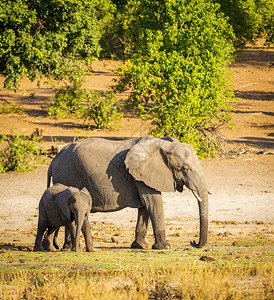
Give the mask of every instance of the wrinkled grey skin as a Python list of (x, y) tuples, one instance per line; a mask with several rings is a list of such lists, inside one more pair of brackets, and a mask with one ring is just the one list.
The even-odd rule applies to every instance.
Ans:
[[(79, 251), (79, 244), (80, 232), (82, 231), (85, 238), (87, 252), (93, 251), (93, 247), (89, 221), (88, 216), (90, 212), (92, 204), (91, 196), (86, 188), (80, 190), (76, 188), (66, 186), (62, 184), (58, 183), (47, 189), (44, 193), (39, 203), (39, 213), (37, 233), (35, 242), (34, 251), (44, 251), (42, 243), (42, 239), (45, 232), (48, 228), (45, 244), (47, 245), (49, 251), (54, 251), (56, 250), (53, 244), (53, 239), (55, 231), (61, 226), (66, 226), (70, 233), (72, 241), (72, 250)], [(76, 229), (74, 228), (76, 223)]]
[(92, 138), (69, 144), (52, 161), (48, 170), (48, 187), (52, 176), (53, 183), (60, 182), (66, 185), (73, 185), (80, 189), (86, 186), (93, 199), (91, 212), (108, 212), (120, 210), (126, 207), (138, 208), (138, 216), (135, 234), (135, 240), (132, 244), (131, 248), (148, 248), (145, 240), (149, 220), (151, 220), (155, 238), (154, 249), (171, 248), (166, 240), (165, 231), (163, 203), (161, 192), (183, 191), (184, 185), (191, 189), (198, 202), (200, 217), (200, 235), (199, 242), (191, 242), (192, 246), (200, 248), (206, 244), (208, 227), (208, 192), (200, 164), (192, 146), (181, 143), (174, 139), (169, 137), (161, 139), (147, 136), (140, 138), (116, 141), (102, 138)]

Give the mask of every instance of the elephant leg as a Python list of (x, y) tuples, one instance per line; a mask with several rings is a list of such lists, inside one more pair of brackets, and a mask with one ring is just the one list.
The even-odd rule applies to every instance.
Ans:
[(56, 251), (56, 249), (53, 244), (53, 241), (55, 232), (58, 228), (51, 226), (50, 225), (47, 232), (48, 248), (47, 250), (50, 251)]
[(49, 245), (48, 238), (48, 231), (46, 231), (44, 235), (43, 241), (42, 244), (44, 248), (44, 249), (48, 249)]
[(44, 246), (43, 248), (43, 244), (42, 242), (43, 236), (47, 228), (47, 225), (39, 223), (38, 224), (37, 234), (36, 236), (34, 248), (34, 251), (45, 251)]
[(69, 248), (69, 251), (72, 247), (71, 237), (69, 231), (67, 227), (65, 227), (65, 236), (64, 243), (62, 249), (63, 250), (68, 250)]
[(72, 247), (71, 248), (72, 251), (76, 251), (76, 239), (75, 241), (76, 235), (76, 231), (75, 222), (73, 221), (72, 223), (66, 224), (66, 228), (68, 229), (70, 235)]
[(60, 248), (57, 242), (58, 232), (59, 234), (59, 227), (55, 232), (53, 242), (53, 244), (56, 249), (60, 249)]
[(166, 240), (165, 232), (164, 213), (163, 202), (161, 192), (158, 191), (149, 187), (142, 182), (136, 182), (136, 186), (137, 186), (140, 197), (146, 208), (152, 224), (154, 234), (155, 242), (152, 248), (155, 249), (166, 249), (170, 248), (170, 244)]
[(131, 245), (131, 248), (140, 249), (146, 249), (148, 248), (148, 244), (145, 242), (145, 238), (147, 234), (147, 230), (149, 222), (149, 214), (146, 208), (147, 207), (143, 207), (138, 209), (138, 214), (136, 227), (135, 232), (135, 239)]
[(90, 224), (88, 219), (85, 219), (85, 220), (82, 227), (82, 232), (84, 236), (85, 240), (86, 248), (86, 252), (90, 252), (94, 251), (93, 244), (93, 240), (92, 238)]

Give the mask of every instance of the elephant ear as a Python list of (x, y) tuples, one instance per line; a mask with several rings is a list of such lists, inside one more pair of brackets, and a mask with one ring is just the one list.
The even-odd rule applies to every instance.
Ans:
[(57, 204), (61, 211), (69, 221), (71, 218), (71, 212), (69, 206), (69, 199), (71, 195), (71, 191), (68, 189), (65, 190), (57, 195), (56, 198)]
[(125, 164), (129, 172), (136, 180), (144, 182), (148, 186), (162, 192), (168, 192), (175, 191), (176, 187), (176, 184), (174, 180), (172, 170), (169, 168), (167, 156), (169, 151), (172, 151), (172, 143), (168, 141), (152, 137), (141, 137), (137, 142), (128, 152), (125, 160)]

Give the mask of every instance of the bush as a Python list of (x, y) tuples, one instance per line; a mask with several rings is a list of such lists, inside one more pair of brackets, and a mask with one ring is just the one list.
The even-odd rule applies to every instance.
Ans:
[(255, 0), (256, 6), (256, 10), (259, 16), (259, 22), (257, 36), (261, 36), (266, 38), (266, 44), (270, 45), (274, 43), (274, 4), (272, 0)]
[(110, 92), (102, 92), (99, 94), (92, 93), (94, 94), (89, 98), (88, 98), (86, 107), (84, 106), (82, 117), (83, 118), (88, 121), (93, 120), (96, 126), (96, 128), (101, 129), (103, 128), (116, 129), (118, 128), (119, 122), (124, 115), (120, 112), (121, 106), (116, 106), (117, 98), (115, 94)]
[(236, 38), (234, 42), (236, 48), (244, 48), (247, 43), (254, 43), (259, 36), (262, 36), (266, 38), (266, 42), (270, 44), (274, 42), (273, 38), (274, 36), (273, 32), (274, 30), (273, 24), (274, 22), (273, 18), (274, 12), (274, 5), (272, 0), (212, 0), (220, 4), (220, 10), (229, 18), (228, 22), (232, 25)]
[(7, 171), (11, 171), (24, 172), (29, 171), (36, 167), (40, 163), (42, 162), (41, 156), (42, 154), (42, 147), (37, 144), (40, 140), (39, 138), (34, 138), (32, 141), (29, 137), (22, 135), (17, 135), (10, 137), (3, 135), (1, 139), (0, 138), (0, 143), (7, 142), (9, 145), (0, 151), (0, 173), (4, 173)]
[(48, 114), (51, 116), (56, 116), (62, 118), (70, 117), (75, 116), (81, 117), (82, 113), (82, 107), (83, 109), (82, 103), (89, 97), (89, 93), (86, 89), (80, 88), (76, 84), (72, 85), (68, 85), (64, 87), (54, 89), (55, 95), (49, 99), (54, 102), (50, 106)]
[(11, 114), (16, 113), (20, 114), (23, 113), (23, 107), (18, 103), (3, 103), (0, 107), (0, 114)]
[(54, 102), (50, 106), (49, 111), (49, 115), (53, 116), (57, 116), (62, 118), (75, 116), (81, 118), (86, 122), (94, 121), (95, 127), (99, 129), (106, 128), (117, 128), (123, 114), (118, 111), (122, 108), (116, 105), (117, 100), (115, 95), (113, 93), (107, 92), (96, 93), (91, 90), (83, 88), (79, 82), (75, 83), (62, 88), (55, 89), (55, 95), (50, 99)]
[(158, 136), (169, 135), (191, 144), (195, 147), (200, 156), (211, 155), (218, 147), (218, 141), (215, 134), (218, 127), (222, 124), (228, 124), (230, 120), (230, 101), (233, 96), (232, 89), (229, 79), (229, 72), (226, 67), (230, 62), (231, 55), (234, 51), (231, 41), (233, 37), (232, 29), (223, 14), (217, 11), (219, 6), (205, 0), (201, 1), (188, 1), (184, 0), (176, 1), (169, 0), (163, 1), (140, 1), (130, 0), (125, 8), (122, 22), (123, 26), (123, 38), (126, 46), (125, 50), (128, 59), (119, 70), (120, 76), (113, 90), (119, 93), (129, 89), (130, 93), (126, 103), (126, 108), (147, 120), (152, 120), (152, 134)]

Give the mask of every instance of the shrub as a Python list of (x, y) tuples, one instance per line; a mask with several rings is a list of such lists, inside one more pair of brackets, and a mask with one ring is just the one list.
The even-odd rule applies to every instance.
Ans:
[(195, 147), (200, 156), (211, 155), (218, 147), (218, 141), (216, 137), (216, 129), (222, 124), (228, 124), (230, 120), (230, 100), (233, 96), (232, 89), (229, 79), (229, 72), (226, 67), (229, 63), (233, 49), (231, 41), (233, 37), (232, 29), (223, 15), (217, 11), (219, 6), (205, 0), (201, 1), (188, 1), (184, 0), (176, 1), (169, 0), (163, 1), (140, 1), (130, 0), (126, 6), (122, 21), (124, 31), (122, 33), (128, 58), (118, 71), (120, 76), (114, 89), (115, 92), (131, 91), (126, 102), (126, 108), (147, 120), (152, 120), (152, 134), (158, 136), (169, 135), (191, 144)]
[(274, 29), (273, 25), (274, 5), (272, 0), (212, 0), (220, 4), (220, 9), (228, 18), (228, 22), (232, 25), (236, 38), (234, 42), (236, 48), (244, 48), (247, 43), (254, 43), (258, 37), (262, 36), (266, 38), (266, 42), (270, 44), (274, 42), (274, 35), (273, 33)]
[(82, 114), (82, 104), (84, 100), (88, 97), (88, 92), (86, 89), (80, 88), (76, 85), (67, 85), (67, 86), (59, 88), (54, 89), (55, 95), (49, 99), (54, 102), (50, 106), (48, 114), (51, 116), (56, 116), (62, 118), (74, 116), (80, 117)]
[(0, 173), (4, 173), (7, 171), (11, 171), (24, 172), (29, 171), (36, 167), (40, 163), (42, 162), (41, 156), (42, 154), (42, 147), (38, 145), (40, 138), (35, 138), (31, 141), (29, 137), (22, 135), (17, 135), (10, 137), (3, 135), (1, 139), (0, 138), (0, 143), (6, 142), (9, 144), (4, 149), (0, 151)]
[(258, 36), (261, 36), (266, 38), (266, 44), (270, 45), (274, 43), (274, 4), (272, 0), (254, 0), (256, 4), (256, 10), (259, 16), (258, 32), (257, 33)]
[(116, 106), (117, 98), (115, 94), (110, 92), (103, 92), (98, 94), (94, 94), (89, 98), (88, 98), (86, 107), (84, 107), (82, 117), (86, 120), (93, 120), (96, 126), (96, 128), (101, 129), (103, 128), (116, 129), (118, 128), (119, 122), (124, 115), (120, 112), (121, 106)]
[(96, 93), (91, 90), (86, 89), (81, 87), (81, 84), (74, 83), (74, 84), (63, 88), (55, 89), (55, 95), (50, 99), (54, 102), (50, 106), (49, 115), (53, 116), (54, 115), (62, 118), (67, 117), (76, 116), (82, 118), (86, 122), (94, 121), (96, 128), (100, 129), (105, 128), (117, 128), (123, 114), (118, 111), (122, 108), (116, 105), (117, 100), (115, 94), (110, 92), (106, 92)]
[(3, 103), (0, 107), (0, 114), (11, 114), (16, 113), (20, 114), (23, 113), (23, 107), (18, 103)]

